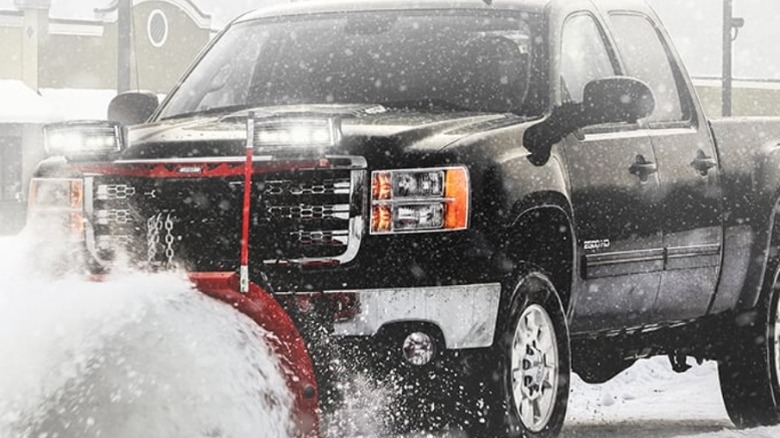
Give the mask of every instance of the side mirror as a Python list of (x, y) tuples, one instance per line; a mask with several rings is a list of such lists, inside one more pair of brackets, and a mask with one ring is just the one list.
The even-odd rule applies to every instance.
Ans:
[(154, 93), (148, 92), (128, 92), (116, 96), (110, 103), (108, 109), (108, 120), (118, 122), (126, 126), (136, 125), (145, 122), (154, 112), (159, 104), (158, 98)]
[(611, 123), (633, 123), (652, 114), (655, 108), (655, 102), (652, 91), (646, 83), (630, 77), (609, 77), (589, 82), (584, 89), (582, 115), (582, 127), (598, 124)]
[(652, 91), (646, 83), (630, 77), (607, 77), (590, 82), (584, 87), (583, 103), (568, 102), (555, 107), (550, 115), (535, 125), (527, 129), (524, 135), (524, 145), (531, 153), (529, 160), (536, 165), (543, 165), (549, 158), (553, 146), (572, 133), (587, 126), (609, 123), (633, 123), (652, 114), (656, 105)]

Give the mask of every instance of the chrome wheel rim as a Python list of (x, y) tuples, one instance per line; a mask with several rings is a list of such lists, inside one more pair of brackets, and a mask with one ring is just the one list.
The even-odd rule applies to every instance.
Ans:
[(556, 402), (559, 370), (559, 357), (554, 326), (550, 317), (542, 306), (532, 305), (524, 310), (518, 321), (513, 338), (511, 359), (512, 385), (514, 405), (524, 427), (533, 432), (539, 432), (548, 424), (552, 416)]

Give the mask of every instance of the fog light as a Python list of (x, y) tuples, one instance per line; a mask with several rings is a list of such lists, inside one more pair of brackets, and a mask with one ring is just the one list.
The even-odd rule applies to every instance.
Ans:
[(408, 335), (404, 341), (402, 349), (405, 360), (409, 363), (416, 366), (422, 366), (428, 364), (433, 358), (436, 352), (436, 348), (434, 340), (427, 334), (420, 332), (415, 332)]

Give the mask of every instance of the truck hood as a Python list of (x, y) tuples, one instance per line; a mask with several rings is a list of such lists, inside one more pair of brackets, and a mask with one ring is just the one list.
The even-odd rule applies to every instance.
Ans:
[(379, 152), (413, 150), (424, 152), (439, 150), (456, 141), (471, 134), (522, 121), (519, 116), (511, 114), (491, 114), (483, 113), (394, 110), (378, 105), (303, 105), (293, 106), (256, 108), (218, 114), (199, 114), (179, 118), (162, 120), (154, 123), (130, 128), (128, 137), (130, 146), (123, 154), (122, 159), (193, 158), (243, 155), (246, 139), (246, 121), (250, 112), (254, 112), (257, 119), (268, 117), (298, 117), (303, 116), (336, 117), (341, 119), (343, 138), (339, 144), (318, 153), (333, 154), (369, 155)]

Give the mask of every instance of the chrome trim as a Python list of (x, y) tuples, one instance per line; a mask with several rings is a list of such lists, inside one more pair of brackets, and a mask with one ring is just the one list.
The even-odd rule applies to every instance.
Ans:
[(714, 244), (707, 244), (673, 247), (667, 248), (667, 253), (665, 269), (669, 271), (705, 268), (712, 268), (720, 266), (721, 262), (721, 245), (718, 243)]
[(705, 256), (720, 255), (721, 244), (705, 244), (703, 245), (697, 245), (678, 247), (669, 247), (667, 250), (668, 254), (668, 258), (677, 258), (694, 257)]
[[(586, 254), (585, 258), (587, 278), (596, 278), (617, 275), (625, 275), (640, 272), (668, 271), (704, 267), (719, 267), (721, 246), (717, 244), (698, 245), (662, 248), (594, 254)], [(627, 265), (635, 265), (635, 270)], [(642, 265), (641, 269), (636, 265)]]
[[(331, 262), (341, 264), (345, 264), (350, 262), (356, 258), (362, 241), (364, 228), (364, 219), (365, 211), (367, 207), (365, 201), (367, 191), (365, 186), (366, 174), (367, 173), (365, 169), (351, 171), (351, 187), (349, 204), (351, 209), (348, 227), (348, 241), (345, 252), (337, 256), (327, 257), (292, 259), (276, 259), (263, 261), (267, 265), (283, 265), (288, 264), (299, 265), (316, 264), (324, 262)], [(365, 163), (365, 159), (361, 157), (342, 157), (352, 159), (352, 165), (361, 160)], [(361, 205), (359, 209), (355, 206)]]
[(493, 344), (498, 316), (501, 288), (499, 283), (453, 286), (345, 291), (329, 291), (324, 293), (350, 293), (358, 295), (361, 310), (352, 321), (334, 323), (334, 336), (373, 336), (384, 326), (389, 324), (416, 321), (433, 323), (441, 329), (447, 349), (485, 348)]
[(589, 267), (594, 267), (608, 265), (632, 263), (650, 261), (663, 261), (665, 252), (663, 248), (653, 249), (615, 252), (598, 254), (589, 254), (585, 256)]
[(583, 257), (585, 278), (590, 279), (647, 273), (664, 271), (666, 262), (666, 252), (664, 248), (654, 248), (632, 251), (625, 251), (595, 254), (588, 254)]

